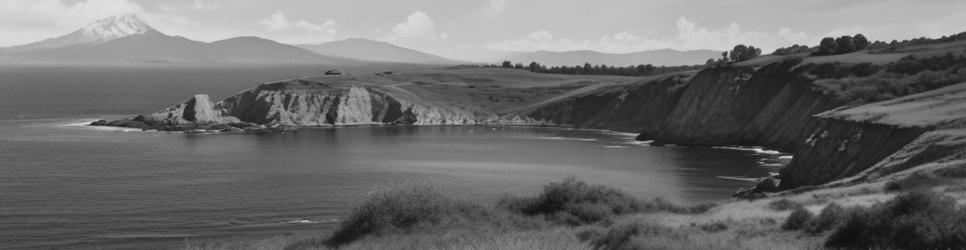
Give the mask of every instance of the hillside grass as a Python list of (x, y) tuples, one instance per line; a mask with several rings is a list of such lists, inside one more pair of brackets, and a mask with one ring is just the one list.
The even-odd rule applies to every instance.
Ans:
[(542, 192), (533, 196), (507, 196), (494, 204), (489, 205), (448, 197), (430, 185), (391, 185), (372, 192), (346, 215), (332, 232), (321, 235), (276, 238), (245, 243), (186, 245), (185, 249), (487, 249), (812, 249), (847, 248), (878, 249), (917, 249), (930, 248), (957, 249), (966, 237), (966, 211), (957, 201), (966, 199), (961, 192), (937, 192), (926, 190), (885, 192), (884, 182), (798, 193), (788, 193), (758, 200), (725, 202), (717, 205), (680, 206), (659, 200), (643, 200), (615, 188), (587, 183), (572, 177), (545, 185)]

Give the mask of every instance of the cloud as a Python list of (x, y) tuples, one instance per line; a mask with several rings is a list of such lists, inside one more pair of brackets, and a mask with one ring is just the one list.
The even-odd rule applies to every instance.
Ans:
[(569, 38), (563, 38), (555, 39), (551, 32), (544, 30), (533, 32), (521, 39), (490, 43), (486, 47), (491, 50), (516, 51), (550, 50), (557, 51), (580, 50), (595, 50), (607, 52), (619, 53), (670, 48), (680, 50), (711, 49), (726, 50), (737, 44), (745, 44), (760, 47), (767, 51), (794, 43), (804, 44), (810, 42), (810, 37), (806, 33), (797, 31), (784, 27), (773, 33), (745, 30), (735, 22), (724, 27), (713, 29), (698, 26), (684, 17), (680, 17), (675, 23), (676, 32), (673, 36), (657, 37), (648, 37), (623, 31), (594, 40), (577, 40)]
[(392, 30), (395, 35), (402, 38), (407, 38), (428, 35), (433, 35), (435, 28), (435, 23), (427, 14), (421, 11), (416, 11), (408, 16), (405, 22), (395, 25)]
[(500, 16), (506, 8), (506, 4), (507, 4), (506, 0), (490, 0), (489, 3), (484, 11), (484, 14), (491, 17)]
[(262, 20), (258, 21), (258, 23), (262, 24), (268, 27), (268, 29), (274, 31), (285, 30), (291, 28), (291, 24), (281, 11), (276, 11), (275, 13), (266, 18)]
[(328, 19), (319, 24), (305, 20), (291, 21), (280, 11), (277, 11), (268, 17), (257, 22), (266, 26), (269, 31), (276, 33), (277, 36), (286, 42), (299, 43), (321, 42), (334, 40), (339, 33), (337, 28), (338, 24), (333, 19)]

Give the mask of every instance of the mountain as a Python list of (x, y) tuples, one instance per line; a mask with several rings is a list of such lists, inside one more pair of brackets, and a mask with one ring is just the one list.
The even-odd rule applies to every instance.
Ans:
[(207, 43), (188, 39), (183, 37), (167, 35), (151, 27), (134, 15), (124, 15), (102, 19), (66, 35), (29, 44), (0, 49), (0, 61), (29, 62), (64, 62), (109, 63), (137, 62), (142, 63), (338, 63), (355, 62), (354, 60), (324, 56), (293, 46), (279, 43), (271, 40), (253, 37), (238, 37)]
[(619, 54), (605, 53), (587, 50), (558, 52), (548, 51), (522, 52), (511, 52), (505, 56), (505, 60), (522, 63), (537, 62), (544, 65), (555, 66), (568, 65), (566, 66), (581, 65), (585, 63), (598, 64), (604, 64), (614, 66), (620, 66), (646, 64), (671, 66), (703, 64), (710, 58), (720, 58), (721, 51), (703, 50), (680, 51), (669, 49), (656, 50)]
[(398, 46), (384, 42), (357, 38), (312, 45), (304, 44), (295, 46), (323, 55), (371, 61), (409, 63), (432, 64), (460, 64), (465, 62), (450, 59)]

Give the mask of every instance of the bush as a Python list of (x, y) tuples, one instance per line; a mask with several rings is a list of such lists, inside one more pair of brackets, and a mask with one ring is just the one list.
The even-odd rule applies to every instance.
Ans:
[(659, 237), (679, 234), (666, 226), (649, 223), (636, 222), (613, 226), (606, 230), (588, 230), (578, 234), (578, 238), (582, 241), (590, 242), (594, 249), (606, 250), (617, 249), (641, 249), (642, 247), (636, 245), (633, 239), (637, 237)]
[(818, 234), (831, 229), (843, 221), (846, 216), (846, 209), (842, 206), (833, 202), (828, 205), (820, 212), (818, 216), (807, 222), (804, 227), (804, 231), (813, 234)]
[(770, 209), (777, 211), (784, 211), (794, 209), (802, 206), (801, 204), (787, 199), (779, 199), (781, 200), (776, 200), (769, 203), (768, 205), (769, 209)]
[(536, 197), (505, 197), (499, 201), (499, 206), (516, 213), (531, 216), (542, 216), (549, 220), (559, 223), (575, 225), (594, 223), (618, 215), (642, 212), (667, 211), (678, 213), (700, 213), (709, 210), (713, 205), (700, 205), (689, 207), (677, 206), (658, 198), (652, 201), (642, 201), (621, 190), (601, 185), (590, 185), (573, 177), (568, 177), (562, 181), (548, 184), (540, 195)]
[(391, 233), (405, 233), (418, 228), (445, 230), (446, 226), (462, 223), (470, 223), (498, 225), (502, 223), (508, 224), (518, 220), (511, 219), (492, 210), (471, 202), (447, 198), (435, 189), (431, 187), (422, 185), (412, 185), (408, 186), (397, 186), (371, 193), (362, 204), (354, 208), (325, 242), (330, 246), (340, 246), (370, 235), (381, 235)]
[(893, 192), (906, 191), (927, 189), (942, 184), (942, 180), (923, 174), (919, 173), (915, 173), (904, 178), (890, 181), (883, 186), (883, 190), (887, 192)]
[(729, 227), (728, 223), (721, 221), (714, 221), (714, 222), (697, 225), (697, 227), (703, 231), (708, 232), (715, 232), (724, 231), (728, 229)]
[(803, 206), (795, 208), (786, 220), (784, 224), (782, 225), (782, 229), (787, 230), (798, 230), (803, 228), (807, 222), (811, 220), (814, 215), (808, 210)]
[(956, 201), (948, 197), (932, 192), (924, 192), (920, 191), (902, 194), (887, 202), (878, 204), (868, 208), (854, 209), (847, 216), (844, 222), (836, 228), (826, 241), (826, 247), (837, 248), (850, 248), (917, 249), (960, 249), (966, 246), (966, 210), (957, 207)]

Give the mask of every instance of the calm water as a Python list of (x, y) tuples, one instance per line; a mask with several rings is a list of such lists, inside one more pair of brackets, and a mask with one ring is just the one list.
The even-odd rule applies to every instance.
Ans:
[(762, 176), (775, 169), (767, 163), (778, 156), (743, 150), (645, 146), (633, 141), (633, 135), (553, 128), (449, 127), (357, 127), (305, 130), (288, 134), (246, 135), (191, 135), (95, 129), (75, 125), (98, 118), (114, 118), (153, 111), (181, 101), (193, 93), (208, 93), (216, 100), (264, 81), (319, 72), (312, 66), (262, 67), (198, 67), (176, 66), (102, 68), (80, 67), (4, 67), (0, 67), (0, 249), (25, 248), (171, 248), (180, 246), (185, 239), (203, 240), (230, 237), (267, 237), (288, 232), (315, 231), (332, 227), (336, 220), (373, 188), (391, 183), (428, 182), (455, 196), (489, 203), (506, 193), (536, 194), (544, 184), (572, 175), (586, 181), (619, 187), (643, 198), (663, 197), (685, 203), (721, 200), (748, 183), (716, 178), (720, 176)]

